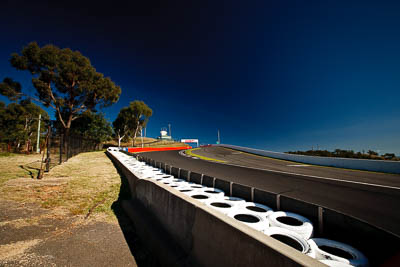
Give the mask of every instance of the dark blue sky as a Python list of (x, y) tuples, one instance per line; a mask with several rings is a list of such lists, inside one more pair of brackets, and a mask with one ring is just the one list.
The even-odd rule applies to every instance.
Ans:
[(2, 5), (0, 19), (2, 41), (0, 45), (0, 79), (10, 76), (22, 82), (26, 92), (33, 92), (29, 74), (15, 71), (8, 62), (11, 53), (20, 51), (22, 47), (31, 41), (37, 41), (41, 46), (50, 43), (80, 51), (90, 59), (93, 65), (122, 88), (122, 94), (118, 103), (104, 110), (108, 119), (113, 121), (121, 107), (136, 99), (145, 101), (154, 111), (147, 130), (147, 136), (157, 137), (160, 129), (171, 123), (173, 138), (199, 138), (201, 143), (215, 143), (219, 128), (222, 142), (278, 151), (319, 148), (332, 150), (336, 148), (400, 153), (400, 1), (248, 1), (130, 1), (124, 2), (112, 1), (107, 6), (96, 2), (82, 6), (83, 0), (42, 4), (19, 1), (11, 1)]

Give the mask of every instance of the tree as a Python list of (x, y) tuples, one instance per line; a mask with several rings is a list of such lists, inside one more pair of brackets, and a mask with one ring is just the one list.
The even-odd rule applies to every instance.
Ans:
[[(120, 87), (114, 84), (111, 79), (96, 71), (87, 57), (83, 56), (79, 51), (73, 51), (68, 48), (61, 49), (51, 44), (40, 47), (36, 42), (32, 42), (23, 48), (20, 55), (16, 53), (12, 54), (10, 61), (11, 65), (17, 69), (29, 71), (33, 75), (32, 82), (37, 94), (32, 99), (42, 103), (47, 107), (53, 108), (59, 121), (64, 129), (65, 137), (68, 137), (72, 122), (80, 117), (82, 113), (88, 110), (95, 111), (96, 107), (106, 107), (118, 101), (121, 91)], [(0, 93), (14, 100), (24, 95), (21, 90), (21, 85), (10, 78), (6, 78), (0, 85)]]
[[(18, 103), (11, 103), (7, 106), (4, 105), (4, 102), (1, 106), (0, 116), (1, 126), (1, 140), (6, 142), (9, 144), (13, 143), (18, 150), (22, 142), (24, 142), (26, 147), (26, 151), (29, 152), (31, 147), (32, 139), (35, 135), (37, 136), (38, 117), (40, 113), (43, 121), (48, 121), (49, 119), (47, 112), (42, 109), (38, 106), (26, 99), (21, 101)], [(41, 133), (46, 131), (45, 127), (41, 127)]]
[(136, 101), (130, 102), (129, 106), (121, 109), (116, 119), (113, 123), (114, 131), (118, 137), (118, 141), (119, 147), (121, 141), (126, 135), (130, 135), (132, 139), (132, 146), (135, 146), (135, 141), (138, 131), (144, 127), (145, 127), (149, 119), (152, 115), (152, 109), (150, 108), (142, 101), (134, 100)]
[(135, 141), (137, 134), (139, 130), (146, 126), (149, 119), (152, 115), (152, 109), (150, 108), (142, 101), (134, 100), (136, 101), (131, 102), (129, 108), (131, 109), (132, 115), (132, 119), (133, 123), (132, 128), (133, 126), (131, 133), (133, 133), (132, 142), (132, 146), (135, 146)]
[(370, 150), (369, 149), (367, 153), (371, 156), (378, 156), (378, 153), (374, 151)]
[(4, 139), (6, 136), (5, 132), (6, 130), (5, 124), (6, 122), (6, 117), (5, 119), (6, 113), (6, 106), (4, 102), (0, 101), (0, 141), (4, 140)]
[(384, 156), (384, 159), (390, 160), (396, 158), (396, 155), (393, 153), (386, 153), (382, 156)]
[(104, 118), (104, 113), (94, 113), (87, 110), (83, 115), (73, 122), (71, 130), (71, 134), (79, 135), (85, 138), (90, 139), (95, 141), (97, 145), (105, 141), (109, 140), (112, 134), (112, 129), (109, 122)]
[(129, 134), (129, 127), (131, 116), (130, 112), (129, 107), (125, 107), (120, 110), (120, 111), (116, 119), (113, 123), (113, 128), (116, 135), (118, 139), (118, 147), (120, 147), (121, 141), (123, 138)]

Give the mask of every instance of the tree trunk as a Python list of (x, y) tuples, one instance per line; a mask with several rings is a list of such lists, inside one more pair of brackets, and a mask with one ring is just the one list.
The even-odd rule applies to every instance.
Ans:
[(66, 128), (64, 129), (63, 144), (64, 142), (63, 150), (64, 148), (63, 154), (66, 154), (66, 160), (70, 159), (69, 158), (68, 151), (69, 153), (68, 149), (69, 151), (68, 147), (69, 143), (69, 136), (70, 128)]
[(137, 134), (139, 126), (139, 121), (137, 124), (137, 127), (136, 127), (133, 139), (133, 146), (135, 146), (135, 141)]

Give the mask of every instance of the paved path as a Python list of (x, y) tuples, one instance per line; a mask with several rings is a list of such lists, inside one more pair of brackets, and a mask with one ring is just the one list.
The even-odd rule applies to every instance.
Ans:
[(58, 214), (52, 210), (44, 209), (35, 204), (23, 204), (7, 200), (0, 200), (0, 266), (137, 266), (126, 240), (125, 235), (130, 222), (126, 221), (123, 226), (125, 233), (121, 230), (122, 225), (93, 218), (86, 220), (81, 216), (67, 216), (63, 214)]

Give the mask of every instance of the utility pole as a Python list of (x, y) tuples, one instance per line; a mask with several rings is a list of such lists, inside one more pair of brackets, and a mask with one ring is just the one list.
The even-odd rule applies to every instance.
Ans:
[(143, 127), (141, 126), (140, 125), (141, 129), (140, 127), (141, 131), (141, 137), (142, 149), (144, 147), (143, 140)]
[(40, 140), (40, 130), (41, 118), (41, 114), (39, 114), (38, 124), (37, 139), (37, 145), (36, 149), (38, 154), (40, 152), (40, 148), (39, 144)]
[(218, 129), (218, 137), (217, 144), (220, 144), (220, 131)]
[(171, 124), (168, 124), (169, 128), (169, 136), (172, 137), (171, 130)]

